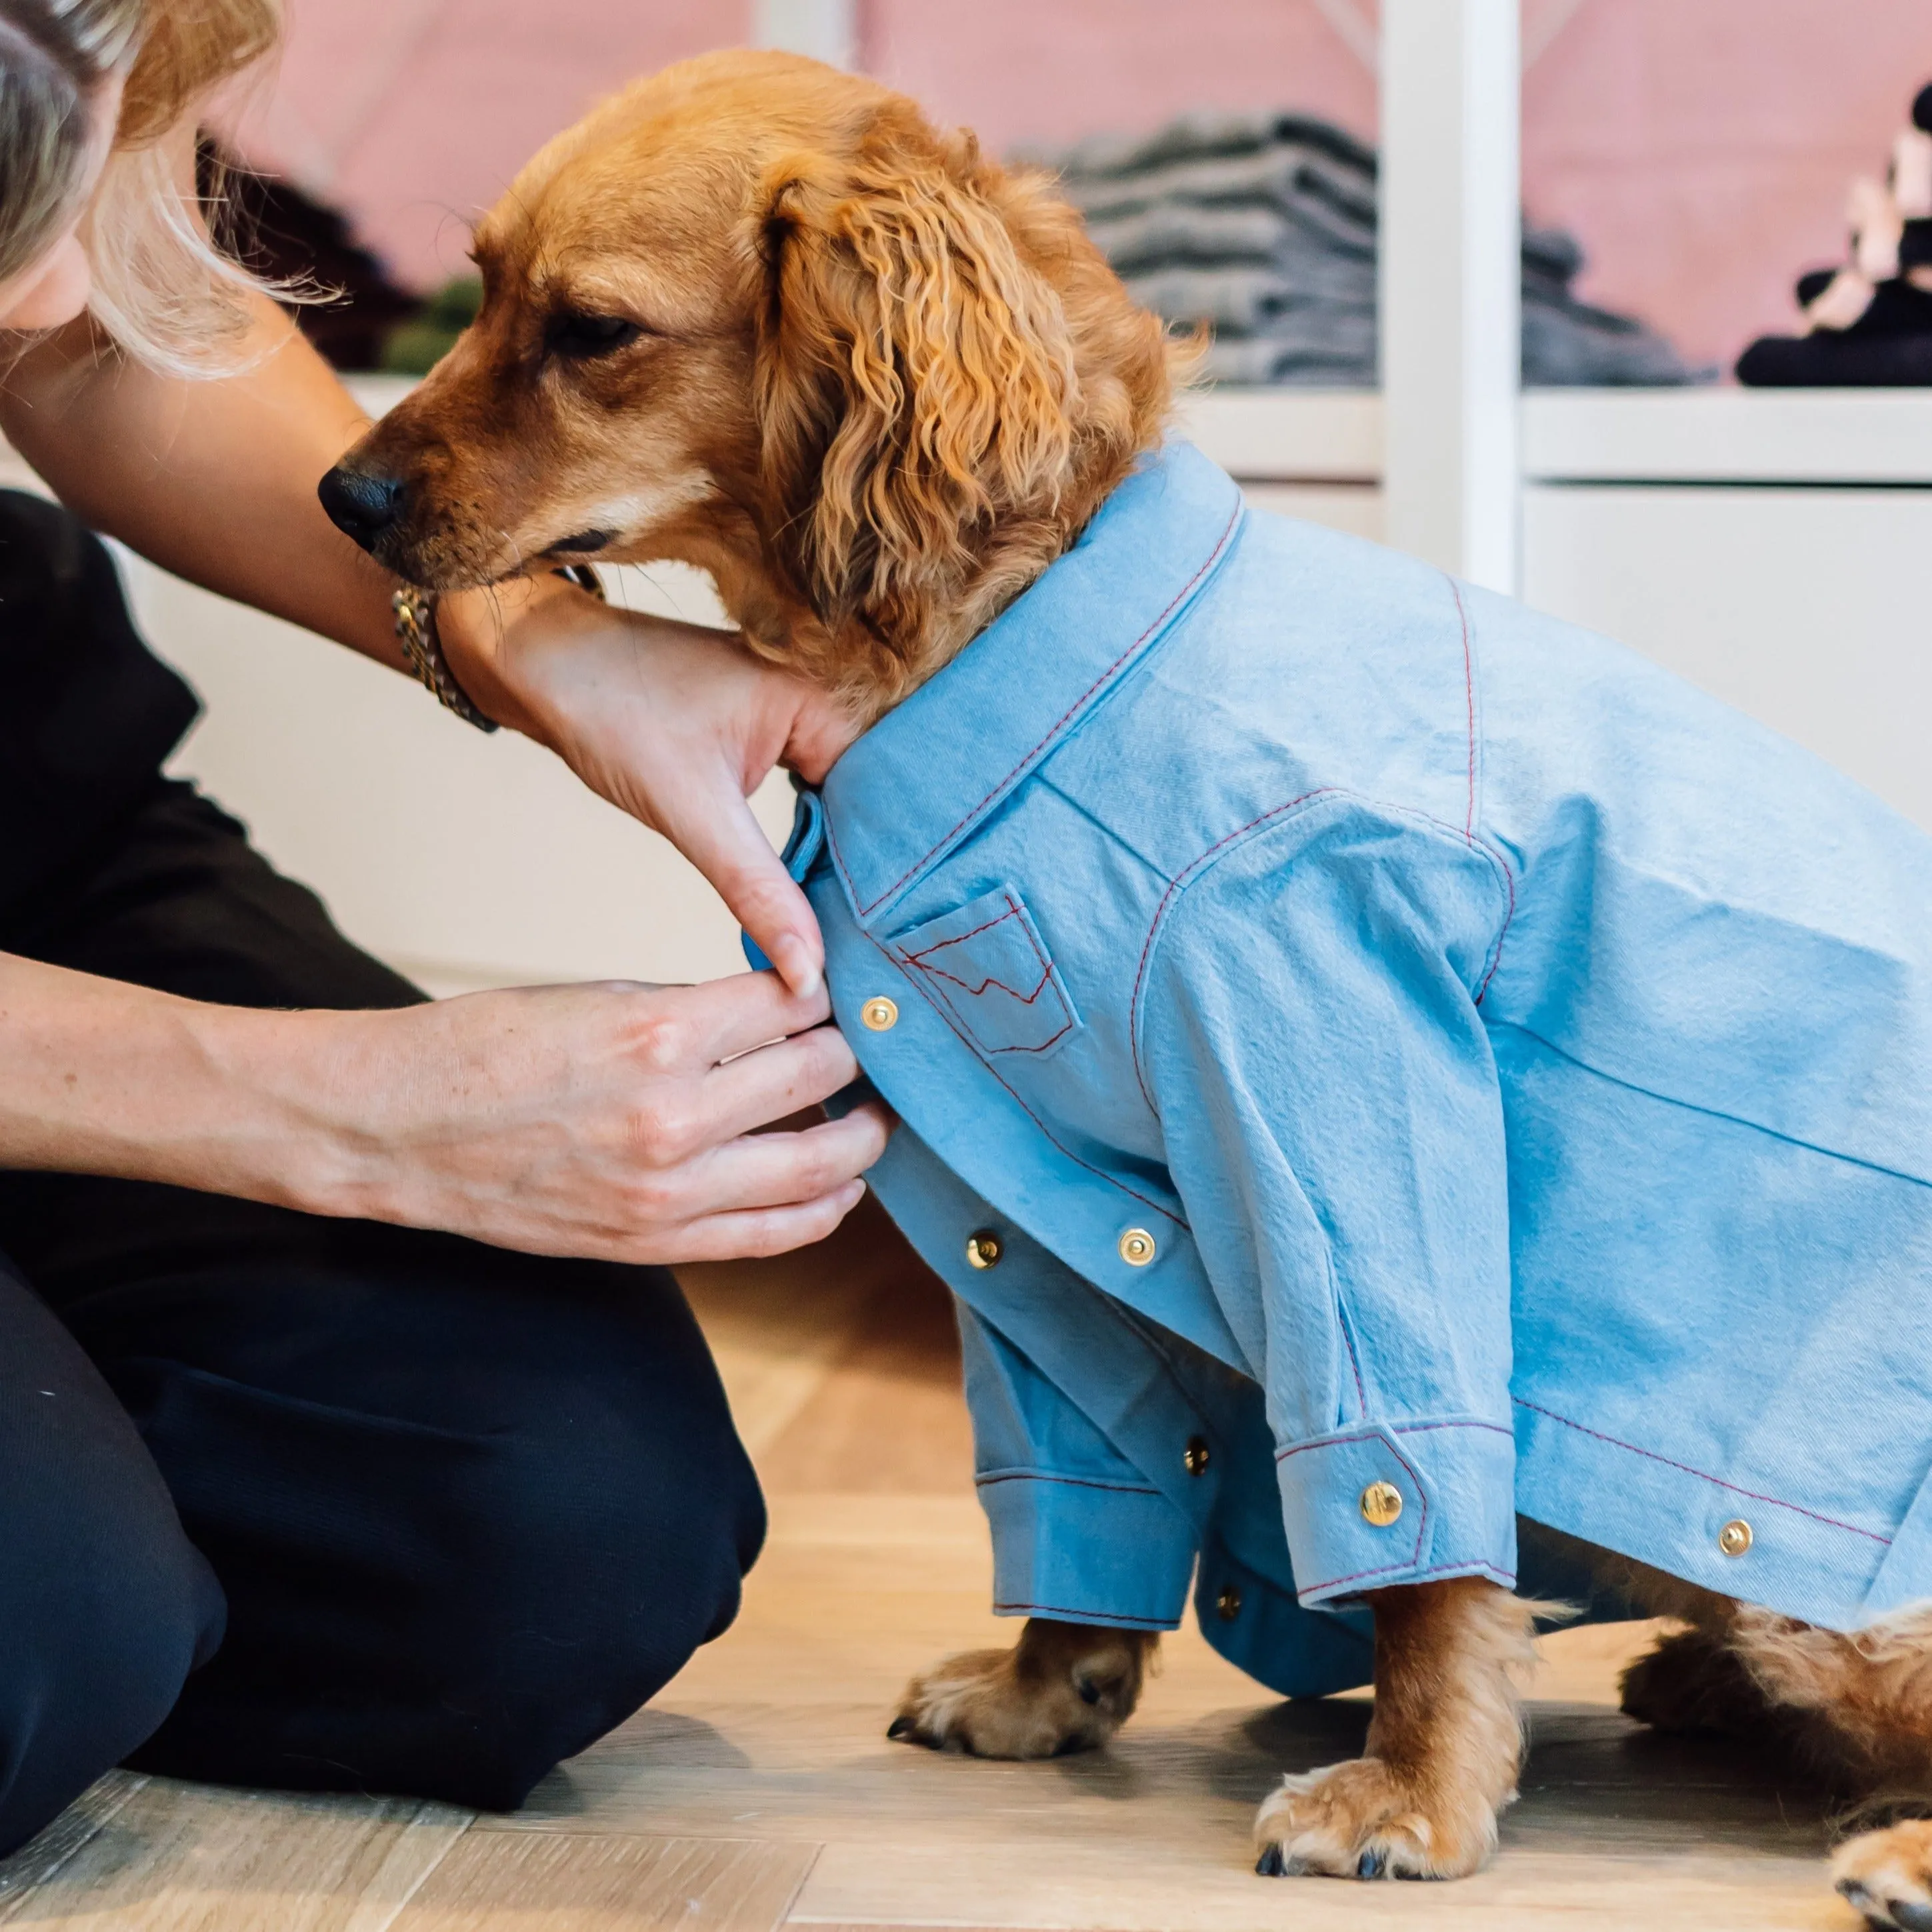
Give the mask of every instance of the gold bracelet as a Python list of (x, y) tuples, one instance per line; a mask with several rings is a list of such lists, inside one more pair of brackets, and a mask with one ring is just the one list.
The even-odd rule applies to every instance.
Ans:
[(446, 661), (436, 629), (436, 594), (407, 586), (398, 590), (392, 596), (395, 632), (411, 672), (448, 709), (486, 734), (500, 729), (498, 723), (483, 713), (462, 688)]
[[(436, 623), (438, 593), (406, 586), (392, 594), (395, 632), (412, 674), (446, 707), (481, 730), (494, 733), (500, 727), (478, 709), (456, 679), (441, 646)], [(595, 568), (586, 564), (574, 564), (560, 567), (553, 572), (604, 602), (608, 595)]]

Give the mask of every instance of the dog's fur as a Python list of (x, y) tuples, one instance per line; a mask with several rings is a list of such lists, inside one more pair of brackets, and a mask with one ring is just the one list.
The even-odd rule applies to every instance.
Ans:
[[(872, 83), (784, 56), (730, 54), (689, 62), (638, 86), (542, 152), (476, 237), (486, 295), (480, 319), (436, 372), (346, 460), (406, 486), (404, 514), (372, 547), (380, 560), (414, 582), (445, 590), (488, 582), (563, 556), (687, 561), (708, 570), (754, 647), (835, 693), (860, 722), (870, 722), (945, 664), (1065, 549), (1163, 427), (1173, 351), (1157, 321), (1136, 308), (1046, 181), (988, 164), (968, 136), (935, 134), (910, 103)], [(1364, 1759), (1286, 1780), (1257, 1821), (1262, 1871), (1448, 1876), (1474, 1870), (1491, 1852), (1520, 1760), (1519, 1694), (1532, 1666), (1534, 1608), (1486, 1581), (1465, 1579), (1376, 1592), (1376, 1713)], [(1625, 1675), (1625, 1708), (1664, 1729), (1714, 1729), (1777, 1742), (1845, 1790), (1932, 1795), (1932, 1609), (1850, 1636), (1812, 1628), (1608, 1558), (1635, 1598), (1684, 1625)], [(1133, 1710), (1155, 1638), (1034, 1619), (1015, 1650), (955, 1658), (910, 1686), (892, 1735), (990, 1756), (1034, 1758), (1102, 1743)], [(1840, 1887), (1877, 1924), (1932, 1927), (1932, 1829), (1907, 1824), (1852, 1839), (1838, 1854)]]

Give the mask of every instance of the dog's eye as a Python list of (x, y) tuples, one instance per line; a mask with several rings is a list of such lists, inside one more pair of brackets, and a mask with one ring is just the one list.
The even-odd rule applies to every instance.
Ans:
[(609, 354), (634, 342), (645, 332), (641, 326), (624, 318), (568, 311), (552, 319), (546, 332), (545, 344), (548, 352), (570, 359), (587, 359)]

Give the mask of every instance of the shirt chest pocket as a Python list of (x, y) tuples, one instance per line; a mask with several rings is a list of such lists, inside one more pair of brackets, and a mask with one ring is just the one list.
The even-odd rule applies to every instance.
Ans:
[(893, 956), (961, 1030), (986, 1055), (1043, 1054), (1054, 1050), (1082, 1028), (1080, 1019), (1041, 936), (1017, 890), (1002, 886), (895, 938), (889, 944)]

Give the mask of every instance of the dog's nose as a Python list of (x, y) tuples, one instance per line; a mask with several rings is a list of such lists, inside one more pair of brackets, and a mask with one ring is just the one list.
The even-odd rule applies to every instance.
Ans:
[(336, 526), (364, 550), (372, 550), (378, 539), (400, 520), (407, 496), (406, 487), (400, 479), (338, 466), (326, 474), (319, 486), (318, 496), (326, 513)]

